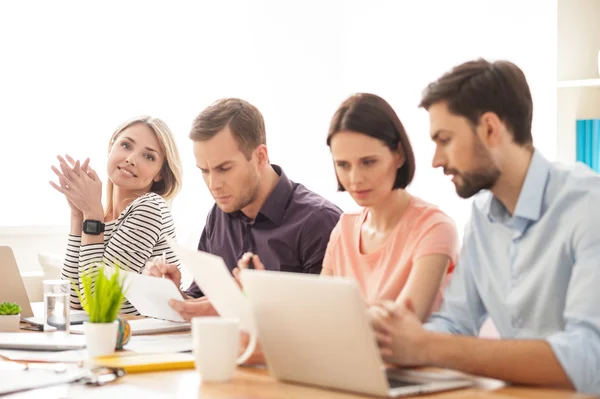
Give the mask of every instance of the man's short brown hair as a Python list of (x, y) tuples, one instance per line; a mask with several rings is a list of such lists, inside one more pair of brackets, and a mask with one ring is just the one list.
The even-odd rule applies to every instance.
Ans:
[(228, 126), (239, 145), (240, 150), (250, 159), (252, 151), (262, 144), (266, 144), (266, 136), (264, 120), (262, 115), (256, 107), (245, 101), (237, 98), (225, 98), (215, 102), (203, 110), (194, 120), (189, 136), (194, 141), (206, 141), (212, 138), (219, 132)]
[(531, 93), (523, 71), (514, 64), (508, 61), (502, 61), (490, 62), (481, 58), (456, 66), (437, 80), (429, 84), (425, 89), (419, 106), (428, 110), (433, 104), (444, 101), (451, 113), (467, 118), (474, 127), (478, 125), (481, 115), (487, 112), (493, 112), (504, 122), (513, 135), (513, 140), (517, 143), (523, 145), (532, 145), (531, 129), (533, 108)]

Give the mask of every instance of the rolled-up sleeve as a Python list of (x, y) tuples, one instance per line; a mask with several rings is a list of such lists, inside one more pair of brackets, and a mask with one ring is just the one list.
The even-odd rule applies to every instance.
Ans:
[(459, 259), (450, 282), (443, 295), (443, 303), (440, 311), (433, 314), (424, 327), (428, 330), (432, 331), (450, 333), (460, 335), (477, 335), (487, 315), (486, 311), (474, 281), (470, 270), (473, 262), (469, 240), (472, 229), (469, 223), (464, 233), (465, 241)]
[[(597, 229), (600, 224), (600, 214), (592, 212), (577, 224), (577, 229), (572, 240), (575, 259), (568, 288), (564, 313), (565, 327), (563, 331), (550, 335), (547, 339), (564, 370), (578, 391), (600, 395), (600, 234)], [(590, 203), (584, 209), (592, 209), (598, 205)]]

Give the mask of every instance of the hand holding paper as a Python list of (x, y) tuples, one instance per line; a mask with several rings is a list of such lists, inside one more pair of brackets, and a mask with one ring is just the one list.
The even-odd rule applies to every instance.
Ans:
[(183, 300), (183, 297), (177, 286), (170, 280), (129, 272), (125, 272), (127, 290), (125, 295), (127, 299), (142, 315), (172, 321), (184, 321), (182, 317), (170, 307), (168, 303), (170, 299)]

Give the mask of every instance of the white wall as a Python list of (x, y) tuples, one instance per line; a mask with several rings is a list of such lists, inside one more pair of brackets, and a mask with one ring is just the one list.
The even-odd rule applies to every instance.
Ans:
[[(525, 70), (535, 101), (534, 136), (536, 145), (552, 160), (556, 155), (556, 1), (513, 0), (337, 1), (279, 1), (175, 3), (149, 1), (103, 2), (102, 7), (80, 2), (36, 2), (32, 14), (30, 2), (0, 3), (0, 42), (3, 62), (0, 71), (0, 122), (4, 144), (0, 148), (0, 165), (4, 189), (0, 199), (0, 245), (16, 241), (11, 232), (1, 226), (26, 226), (34, 232), (37, 226), (64, 226), (69, 222), (66, 202), (48, 185), (55, 154), (68, 152), (77, 157), (90, 156), (97, 169), (103, 169), (107, 141), (113, 129), (124, 119), (145, 112), (165, 119), (176, 135), (184, 163), (184, 188), (172, 207), (181, 238), (193, 243), (213, 202), (196, 169), (187, 135), (193, 117), (203, 108), (220, 97), (239, 96), (255, 104), (264, 113), (272, 162), (282, 164), (288, 175), (348, 209), (355, 206), (347, 194), (335, 193), (335, 179), (325, 139), (329, 121), (338, 104), (353, 92), (366, 91), (381, 95), (393, 105), (408, 131), (417, 156), (417, 173), (411, 191), (448, 211), (461, 230), (468, 217), (469, 202), (458, 199), (450, 182), (430, 166), (434, 148), (429, 139), (427, 112), (416, 109), (424, 86), (454, 65), (476, 57), (512, 60)], [(31, 236), (16, 250), (22, 269), (34, 269), (33, 255), (49, 242)]]
[[(600, 74), (599, 70), (598, 53), (600, 49), (600, 25), (598, 21), (600, 17), (600, 0), (558, 0), (557, 46), (557, 77), (559, 81), (589, 79), (597, 79)], [(596, 87), (571, 87), (558, 89), (557, 102), (558, 113), (557, 118), (557, 125), (559, 134), (557, 138), (557, 160), (566, 164), (576, 162), (576, 119), (600, 118), (600, 89)]]

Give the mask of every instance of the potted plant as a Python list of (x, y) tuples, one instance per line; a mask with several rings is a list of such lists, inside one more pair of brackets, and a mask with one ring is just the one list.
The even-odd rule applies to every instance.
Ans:
[(9, 302), (0, 303), (0, 332), (15, 332), (19, 330), (20, 320), (20, 316), (21, 308), (18, 304)]
[(84, 332), (88, 354), (93, 357), (111, 354), (115, 351), (118, 329), (117, 316), (123, 302), (125, 293), (124, 277), (117, 265), (105, 269), (103, 265), (98, 265), (81, 274), (81, 290), (77, 285), (73, 284), (81, 303), (89, 318), (84, 324)]

